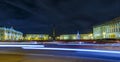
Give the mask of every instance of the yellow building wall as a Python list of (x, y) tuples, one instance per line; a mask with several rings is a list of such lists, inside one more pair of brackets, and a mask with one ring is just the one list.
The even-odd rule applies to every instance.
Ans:
[(50, 36), (46, 34), (27, 34), (26, 33), (25, 40), (50, 40)]
[(87, 34), (80, 34), (80, 39), (83, 40), (92, 40), (93, 38), (93, 34), (91, 33)]
[(77, 35), (75, 34), (64, 34), (66, 35), (61, 35), (58, 37), (56, 37), (60, 40), (77, 40)]

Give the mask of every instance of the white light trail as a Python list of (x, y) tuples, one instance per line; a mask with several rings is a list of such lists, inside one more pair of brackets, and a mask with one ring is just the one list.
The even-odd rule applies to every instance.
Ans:
[(71, 45), (82, 46), (120, 46), (120, 44), (56, 44), (59, 45), (70, 45), (73, 46)]
[(79, 49), (67, 48), (38, 48), (26, 47), (22, 47), (23, 49), (27, 49), (40, 50), (52, 50), (65, 51), (77, 51), (82, 52), (80, 51), (87, 52), (93, 52), (106, 53), (111, 53), (120, 54), (120, 51), (116, 51), (104, 50), (100, 50), (88, 49)]
[(44, 45), (0, 45), (0, 47), (44, 47)]

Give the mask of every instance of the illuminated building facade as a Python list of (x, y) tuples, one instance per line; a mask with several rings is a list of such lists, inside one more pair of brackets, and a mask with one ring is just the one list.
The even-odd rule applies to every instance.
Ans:
[(78, 40), (78, 36), (75, 34), (66, 34), (64, 35), (60, 35), (58, 38), (57, 36), (57, 40)]
[(94, 39), (100, 39), (111, 38), (120, 39), (120, 17), (116, 18), (112, 20), (109, 22), (96, 26), (93, 27), (93, 33)]
[(93, 34), (91, 33), (87, 34), (81, 34), (80, 37), (81, 40), (92, 40), (93, 38)]
[(50, 40), (51, 37), (49, 35), (45, 34), (26, 34), (25, 38), (23, 39), (28, 40)]
[(0, 40), (22, 40), (23, 38), (23, 33), (15, 30), (12, 28), (10, 28), (0, 27)]
[[(60, 35), (60, 36), (56, 37), (57, 40), (92, 40), (93, 39), (93, 34), (92, 33), (88, 33), (88, 34), (79, 34), (79, 36), (78, 36), (78, 34), (64, 34), (64, 35)], [(79, 38), (78, 38), (79, 37)]]

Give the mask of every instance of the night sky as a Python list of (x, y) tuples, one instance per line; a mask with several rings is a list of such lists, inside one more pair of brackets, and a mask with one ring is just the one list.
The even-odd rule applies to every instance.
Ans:
[(103, 23), (112, 19), (120, 16), (120, 0), (0, 0), (0, 26), (3, 27), (14, 27), (14, 29), (18, 30), (24, 33), (38, 33), (45, 34), (43, 33), (50, 34), (52, 33), (53, 26), (54, 27), (56, 28), (56, 33), (59, 34), (72, 34), (78, 32), (76, 31), (80, 31), (80, 33), (88, 33), (92, 31), (92, 27), (95, 25)]

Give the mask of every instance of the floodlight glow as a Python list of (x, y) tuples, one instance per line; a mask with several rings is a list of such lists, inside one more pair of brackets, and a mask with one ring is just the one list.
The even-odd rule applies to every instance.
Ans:
[(79, 49), (67, 48), (37, 48), (25, 47), (21, 47), (24, 49), (28, 49), (41, 50), (56, 50), (69, 51), (77, 51), (81, 52), (79, 51), (89, 52), (93, 52), (106, 53), (111, 53), (120, 54), (120, 51), (114, 51), (104, 50), (100, 50), (88, 49)]

